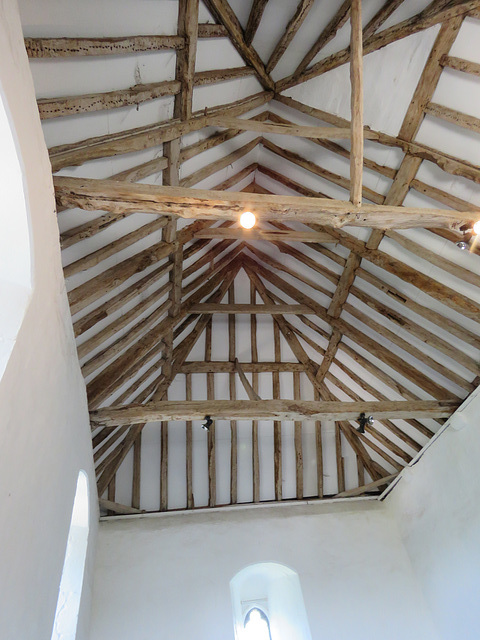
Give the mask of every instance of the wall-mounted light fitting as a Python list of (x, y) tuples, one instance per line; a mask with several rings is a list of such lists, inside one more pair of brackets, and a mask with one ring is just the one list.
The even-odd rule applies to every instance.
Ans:
[(356, 430), (360, 433), (365, 433), (365, 427), (367, 424), (371, 426), (374, 424), (374, 417), (370, 415), (371, 416), (366, 417), (365, 413), (361, 413), (358, 419), (357, 419), (359, 423), (359, 428)]
[(205, 422), (206, 423), (202, 424), (202, 429), (203, 429), (208, 432), (209, 431), (211, 426), (213, 423), (213, 421), (209, 415), (208, 415), (206, 416), (205, 417)]

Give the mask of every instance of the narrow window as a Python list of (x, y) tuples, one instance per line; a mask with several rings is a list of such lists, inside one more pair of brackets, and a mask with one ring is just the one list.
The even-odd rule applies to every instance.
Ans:
[(299, 577), (296, 572), (283, 565), (275, 563), (259, 563), (246, 567), (238, 572), (230, 582), (235, 636), (235, 640), (312, 640), (301, 589)]
[(1, 195), (0, 222), (0, 379), (6, 367), (25, 313), (31, 293), (31, 275), (30, 232), (24, 183), (24, 174), (15, 131), (5, 95), (0, 83), (0, 191)]
[(77, 625), (82, 589), (88, 538), (89, 522), (88, 476), (84, 471), (80, 471), (78, 478), (64, 562), (52, 634), (52, 640), (75, 640)]
[(246, 617), (244, 626), (245, 630), (244, 636), (245, 640), (271, 640), (270, 627), (268, 619), (264, 612), (257, 608), (253, 608), (248, 613)]

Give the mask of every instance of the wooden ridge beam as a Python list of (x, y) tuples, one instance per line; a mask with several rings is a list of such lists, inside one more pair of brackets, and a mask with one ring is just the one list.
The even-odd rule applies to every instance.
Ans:
[[(478, 0), (456, 2), (454, 6), (445, 7), (443, 2), (437, 9), (438, 3), (434, 0), (427, 8), (414, 16), (367, 38), (363, 43), (364, 55), (382, 48), (387, 45), (431, 27), (439, 23), (445, 23), (455, 17), (467, 14), (473, 9), (478, 9)], [(349, 47), (331, 55), (299, 73), (294, 72), (291, 76), (281, 79), (276, 85), (276, 92), (278, 93), (348, 63), (350, 55)]]
[(267, 220), (281, 216), (283, 220), (296, 220), (301, 222), (322, 224), (326, 226), (339, 227), (346, 225), (386, 228), (438, 227), (459, 228), (480, 218), (480, 211), (460, 212), (449, 210), (408, 207), (385, 207), (381, 205), (362, 205), (358, 207), (350, 203), (331, 199), (225, 192), (139, 184), (126, 184), (112, 181), (54, 176), (54, 183), (57, 201), (61, 205), (91, 210), (117, 211), (121, 210), (177, 215), (184, 218), (237, 220), (240, 214), (247, 208), (253, 207), (258, 220)]
[(263, 91), (252, 96), (215, 107), (197, 112), (187, 121), (182, 121), (178, 118), (136, 128), (116, 133), (99, 136), (50, 148), (49, 153), (53, 172), (68, 166), (76, 166), (95, 159), (138, 151), (157, 146), (191, 132), (205, 128), (208, 115), (222, 115), (226, 114), (236, 116), (243, 114), (264, 104), (273, 97), (273, 92)]
[(202, 420), (208, 414), (215, 420), (237, 419), (279, 420), (356, 420), (360, 414), (374, 415), (376, 419), (386, 419), (450, 417), (461, 403), (454, 401), (416, 401), (336, 402), (332, 401), (278, 400), (243, 401), (239, 400), (208, 400), (204, 401), (176, 401), (152, 402), (145, 404), (107, 407), (90, 412), (91, 423), (95, 426), (118, 426), (148, 422), (167, 421)]

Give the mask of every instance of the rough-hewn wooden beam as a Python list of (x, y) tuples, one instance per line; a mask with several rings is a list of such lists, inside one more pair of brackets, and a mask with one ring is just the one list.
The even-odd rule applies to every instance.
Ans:
[(246, 314), (250, 315), (255, 314), (271, 315), (286, 314), (293, 314), (297, 315), (302, 314), (308, 315), (314, 313), (310, 308), (305, 305), (256, 304), (235, 304), (219, 303), (215, 304), (211, 303), (199, 303), (191, 307), (190, 312), (195, 313), (220, 314)]
[(250, 241), (262, 240), (271, 242), (276, 241), (300, 242), (305, 243), (330, 243), (336, 241), (327, 233), (320, 233), (304, 231), (290, 230), (253, 229), (249, 230), (238, 228), (220, 228), (217, 227), (213, 228), (200, 230), (196, 235), (197, 238), (219, 239), (236, 239)]
[(120, 209), (130, 211), (158, 213), (188, 218), (236, 220), (248, 208), (253, 208), (258, 219), (270, 220), (280, 216), (283, 220), (296, 220), (301, 222), (322, 224), (326, 226), (339, 227), (347, 225), (383, 228), (441, 227), (458, 228), (480, 218), (480, 211), (460, 212), (448, 210), (407, 207), (386, 207), (379, 205), (362, 205), (358, 207), (350, 203), (329, 199), (211, 191), (139, 184), (127, 184), (111, 181), (55, 176), (54, 180), (57, 202), (62, 205), (90, 210), (116, 211)]
[[(418, 14), (382, 31), (372, 36), (364, 41), (364, 55), (382, 48), (387, 45), (420, 31), (427, 29), (436, 24), (445, 22), (457, 16), (466, 14), (473, 9), (478, 8), (478, 0), (455, 2), (454, 6), (445, 7), (443, 3), (437, 10), (436, 8), (437, 2), (432, 2), (428, 7)], [(349, 47), (329, 56), (300, 73), (295, 73), (277, 83), (276, 91), (280, 92), (325, 73), (342, 65), (348, 63), (350, 55)]]
[(255, 75), (255, 70), (247, 66), (241, 67), (209, 70), (201, 72), (196, 72), (194, 76), (194, 87), (202, 86), (224, 82), (248, 76)]
[(300, 0), (294, 14), (285, 29), (285, 31), (277, 43), (270, 57), (266, 66), (266, 72), (269, 73), (275, 68), (308, 15), (309, 12), (313, 5), (314, 0)]
[(462, 59), (457, 57), (446, 55), (442, 57), (441, 62), (442, 65), (456, 70), (471, 74), (471, 75), (480, 76), (480, 64), (478, 63)]
[(116, 133), (104, 135), (50, 148), (49, 153), (53, 171), (57, 171), (64, 167), (80, 165), (90, 160), (138, 151), (157, 146), (181, 136), (187, 133), (201, 129), (206, 126), (208, 115), (227, 115), (237, 116), (256, 108), (268, 102), (274, 95), (270, 92), (266, 91), (236, 101), (229, 104), (220, 105), (194, 114), (188, 121), (182, 122), (179, 118)]
[(315, 57), (335, 36), (337, 32), (346, 22), (350, 13), (351, 0), (344, 0), (330, 21), (320, 35), (317, 40), (304, 57), (295, 70), (293, 76), (295, 77), (301, 74)]
[(350, 199), (353, 204), (359, 206), (362, 201), (363, 152), (363, 134), (364, 130), (363, 119), (363, 66), (362, 21), (361, 0), (352, 0), (350, 9), (351, 23), (350, 54), (351, 110), (351, 142), (350, 165)]
[(431, 102), (425, 107), (425, 112), (429, 115), (439, 118), (463, 128), (476, 133), (480, 133), (480, 119), (453, 109)]
[[(232, 420), (230, 424), (230, 504), (236, 504), (237, 500), (238, 449), (237, 442), (237, 422)], [(236, 320), (234, 315), (228, 316), (228, 352), (229, 362), (228, 364), (231, 368), (229, 372), (229, 400), (236, 400), (236, 380), (234, 360), (236, 359)], [(235, 304), (235, 287), (233, 282), (228, 289), (228, 304)]]
[(213, 126), (227, 128), (237, 130), (256, 131), (254, 132), (288, 135), (300, 137), (324, 139), (329, 140), (350, 138), (350, 129), (333, 127), (319, 127), (295, 125), (287, 125), (237, 118), (226, 116), (212, 116), (208, 121), (208, 126)]
[(141, 514), (146, 512), (140, 509), (117, 503), (111, 500), (99, 498), (99, 504), (100, 508), (113, 512), (116, 514), (128, 515), (133, 514)]
[(41, 119), (48, 119), (96, 111), (114, 109), (138, 104), (164, 96), (171, 96), (176, 94), (182, 89), (179, 81), (172, 80), (155, 83), (136, 85), (130, 88), (107, 92), (64, 97), (39, 99), (37, 103)]
[(222, 37), (226, 38), (228, 37), (228, 33), (226, 29), (222, 24), (203, 23), (198, 25), (198, 38), (206, 39), (213, 38), (218, 38)]
[[(109, 38), (25, 38), (25, 44), (27, 55), (31, 58), (45, 58), (91, 56), (120, 55), (142, 52), (152, 52), (164, 50), (179, 50), (185, 47), (185, 41), (183, 37), (176, 35), (142, 35), (138, 36), (128, 36)], [(228, 37), (227, 31), (222, 25), (210, 24), (198, 24), (198, 37), (204, 39), (209, 38)]]
[(176, 53), (176, 79), (181, 82), (181, 93), (180, 100), (176, 101), (174, 112), (174, 117), (186, 121), (192, 117), (192, 103), (195, 69), (196, 52), (198, 31), (198, 14), (199, 0), (179, 0), (178, 25), (178, 35), (184, 38), (185, 42), (185, 47)]
[(144, 35), (142, 36), (129, 36), (109, 38), (25, 38), (25, 44), (27, 55), (31, 58), (47, 58), (89, 56), (121, 55), (133, 53), (164, 50), (178, 50), (184, 48), (184, 39), (178, 36), (160, 35)]
[(209, 400), (205, 401), (175, 401), (153, 402), (138, 405), (114, 406), (90, 411), (90, 418), (93, 425), (100, 426), (118, 426), (148, 422), (169, 421), (202, 420), (206, 415), (210, 415), (212, 419), (265, 420), (356, 420), (361, 413), (372, 415), (377, 419), (423, 418), (448, 417), (458, 408), (461, 402), (449, 401), (416, 401), (338, 402), (326, 401), (264, 400), (256, 401), (234, 400)]
[[(286, 372), (291, 373), (296, 371), (303, 372), (305, 369), (304, 365), (300, 363), (279, 362), (241, 362), (241, 367), (245, 372), (252, 373)], [(227, 373), (234, 374), (236, 370), (233, 362), (212, 361), (207, 363), (203, 362), (190, 361), (184, 363), (179, 372), (187, 374), (200, 373)]]
[[(262, 145), (271, 152), (322, 178), (339, 186), (349, 192), (351, 189), (351, 183), (350, 179), (330, 171), (305, 158), (299, 154), (288, 149), (283, 148), (267, 139), (262, 139)], [(384, 196), (367, 187), (362, 187), (361, 191), (364, 198), (378, 205), (384, 204)]]
[(235, 358), (234, 363), (235, 370), (238, 375), (241, 381), (250, 400), (254, 400), (256, 401), (261, 399), (257, 392), (255, 391), (250, 383), (246, 377), (242, 367), (237, 358)]
[(366, 40), (376, 32), (380, 27), (405, 0), (386, 0), (385, 4), (382, 6), (368, 23), (363, 30), (363, 39)]
[(398, 473), (394, 473), (387, 476), (374, 481), (363, 486), (338, 493), (335, 497), (340, 498), (352, 497), (364, 494), (379, 488), (381, 486), (390, 484), (398, 475)]
[(201, 168), (189, 175), (181, 179), (180, 186), (185, 187), (191, 187), (235, 162), (251, 152), (261, 142), (261, 138), (257, 137), (236, 150)]
[(246, 63), (255, 69), (259, 80), (265, 88), (270, 90), (274, 88), (274, 83), (267, 73), (264, 65), (261, 59), (252, 46), (246, 43), (243, 30), (238, 19), (229, 4), (227, 0), (204, 0), (205, 5), (219, 23), (225, 27), (233, 44)]
[[(377, 131), (373, 131), (368, 127), (364, 128), (364, 137), (374, 140), (385, 146), (396, 147), (401, 149), (410, 156), (414, 158), (425, 159), (435, 164), (447, 173), (464, 177), (480, 184), (480, 167), (464, 160), (449, 155), (420, 143), (412, 142)], [(350, 126), (349, 121), (333, 114), (309, 106), (286, 96), (276, 95), (276, 100), (301, 112), (338, 127)]]
[(253, 0), (253, 3), (250, 12), (247, 24), (245, 31), (245, 43), (250, 46), (254, 38), (259, 25), (267, 4), (269, 0)]
[(149, 266), (157, 262), (166, 257), (175, 250), (176, 245), (161, 242), (140, 252), (136, 255), (128, 259), (121, 262), (91, 279), (69, 292), (68, 295), (72, 314), (76, 313), (107, 293), (118, 287), (120, 283), (128, 279), (136, 273), (143, 271)]

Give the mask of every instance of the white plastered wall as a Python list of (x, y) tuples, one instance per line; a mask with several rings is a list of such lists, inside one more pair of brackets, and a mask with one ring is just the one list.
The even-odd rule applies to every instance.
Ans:
[[(87, 564), (77, 636), (78, 640), (87, 638), (92, 568), (98, 512), (91, 458), (91, 447), (85, 389), (77, 361), (62, 271), (50, 166), (36, 106), (34, 90), (24, 45), (16, 0), (0, 0), (0, 85), (15, 133), (18, 153), (23, 163), (23, 178), (30, 221), (30, 244), (32, 251), (32, 292), (18, 336), (0, 384), (0, 446), (2, 454), (0, 469), (0, 505), (2, 516), (0, 531), (0, 637), (6, 640), (37, 640), (50, 638), (51, 634), (78, 473), (83, 467), (90, 477), (91, 517)], [(2, 301), (2, 314), (8, 310), (8, 301)]]
[(480, 438), (479, 433), (480, 387), (449, 421), (450, 425), (432, 444), (414, 466), (405, 470), (399, 482), (385, 502), (396, 519), (401, 537), (443, 640), (474, 639), (480, 637), (480, 613), (478, 605), (480, 590), (480, 474), (478, 462), (480, 458)]
[(190, 513), (139, 518), (113, 519), (100, 525), (94, 592), (91, 640), (135, 640), (194, 638), (198, 640), (234, 640), (233, 622), (229, 583), (239, 570), (256, 562), (275, 562), (286, 565), (298, 573), (313, 640), (382, 639), (387, 635), (392, 640), (414, 637), (425, 640), (437, 637), (393, 520), (378, 502), (356, 501), (342, 504), (250, 508), (208, 513)]

